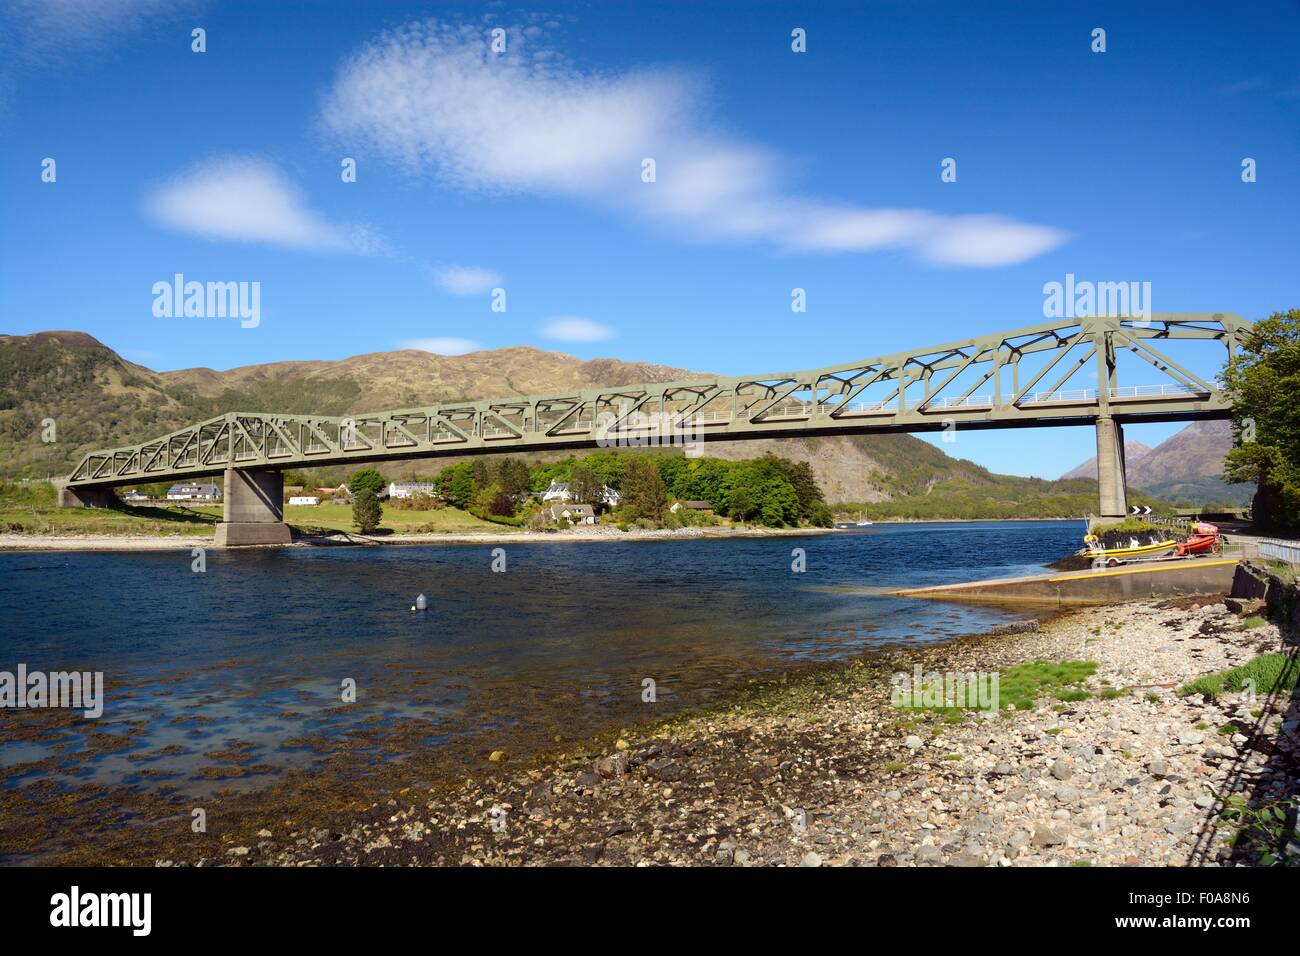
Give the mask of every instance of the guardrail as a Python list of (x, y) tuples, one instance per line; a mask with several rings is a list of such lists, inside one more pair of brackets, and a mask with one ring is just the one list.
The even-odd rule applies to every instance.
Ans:
[(1300, 564), (1300, 541), (1290, 541), (1275, 539), (1260, 539), (1258, 543), (1260, 557), (1269, 558), (1291, 564)]

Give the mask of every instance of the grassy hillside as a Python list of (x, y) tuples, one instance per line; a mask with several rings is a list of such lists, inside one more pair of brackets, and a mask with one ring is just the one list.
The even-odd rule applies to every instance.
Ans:
[[(976, 480), (960, 475), (935, 482), (924, 492), (906, 494), (885, 502), (847, 503), (837, 506), (836, 511), (843, 516), (859, 516), (874, 519), (908, 519), (931, 520), (947, 518), (986, 519), (1069, 518), (1096, 513), (1098, 499), (1097, 482), (1090, 479), (1047, 480), (1012, 476), (988, 475), (986, 479)], [(1150, 505), (1158, 514), (1172, 514), (1173, 509), (1166, 503), (1146, 493), (1129, 488), (1128, 495), (1130, 505)]]

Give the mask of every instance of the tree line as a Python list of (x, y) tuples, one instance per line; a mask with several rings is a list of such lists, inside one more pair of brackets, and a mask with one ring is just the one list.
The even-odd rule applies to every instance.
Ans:
[[(769, 454), (757, 459), (737, 461), (669, 455), (644, 455), (603, 451), (576, 458), (530, 466), (521, 459), (510, 457), (477, 458), (448, 465), (431, 476), (413, 479), (432, 486), (432, 493), (414, 501), (414, 506), (453, 506), (489, 520), (523, 525), (541, 509), (537, 497), (556, 481), (566, 483), (570, 502), (591, 505), (596, 512), (608, 512), (620, 526), (661, 527), (708, 520), (699, 516), (670, 510), (674, 500), (706, 501), (716, 514), (740, 522), (771, 527), (830, 526), (834, 519), (809, 465)], [(376, 468), (365, 468), (353, 474), (347, 483), (354, 497), (354, 516), (363, 531), (378, 526), (379, 497), (388, 482)], [(611, 505), (605, 489), (615, 491), (617, 503)]]

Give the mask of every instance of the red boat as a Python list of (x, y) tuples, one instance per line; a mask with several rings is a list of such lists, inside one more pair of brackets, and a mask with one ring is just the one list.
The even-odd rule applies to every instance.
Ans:
[(1173, 556), (1184, 556), (1198, 554), (1217, 553), (1222, 550), (1221, 536), (1217, 526), (1203, 522), (1192, 523), (1190, 537), (1177, 545)]

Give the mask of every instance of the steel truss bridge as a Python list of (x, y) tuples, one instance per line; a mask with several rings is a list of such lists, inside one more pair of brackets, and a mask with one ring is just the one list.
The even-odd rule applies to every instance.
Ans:
[[(1155, 313), (1149, 317), (1095, 317), (1060, 320), (817, 370), (735, 378), (701, 375), (688, 380), (435, 405), (343, 417), (235, 411), (138, 444), (88, 453), (67, 482), (71, 489), (90, 489), (142, 482), (216, 476), (230, 469), (275, 470), (439, 456), (751, 439), (1087, 424), (1097, 425), (1101, 483), (1117, 481), (1123, 499), (1122, 423), (1226, 418), (1231, 404), (1217, 386), (1168, 355), (1169, 342), (1199, 342), (1196, 366), (1216, 367), (1242, 345), (1252, 325), (1232, 313)], [(1119, 381), (1118, 359), (1131, 352), (1143, 377), (1131, 383)], [(1104, 474), (1112, 455), (1118, 455), (1118, 474)], [(1115, 511), (1103, 488), (1101, 514)], [(1225, 350), (1212, 356), (1203, 345)]]

